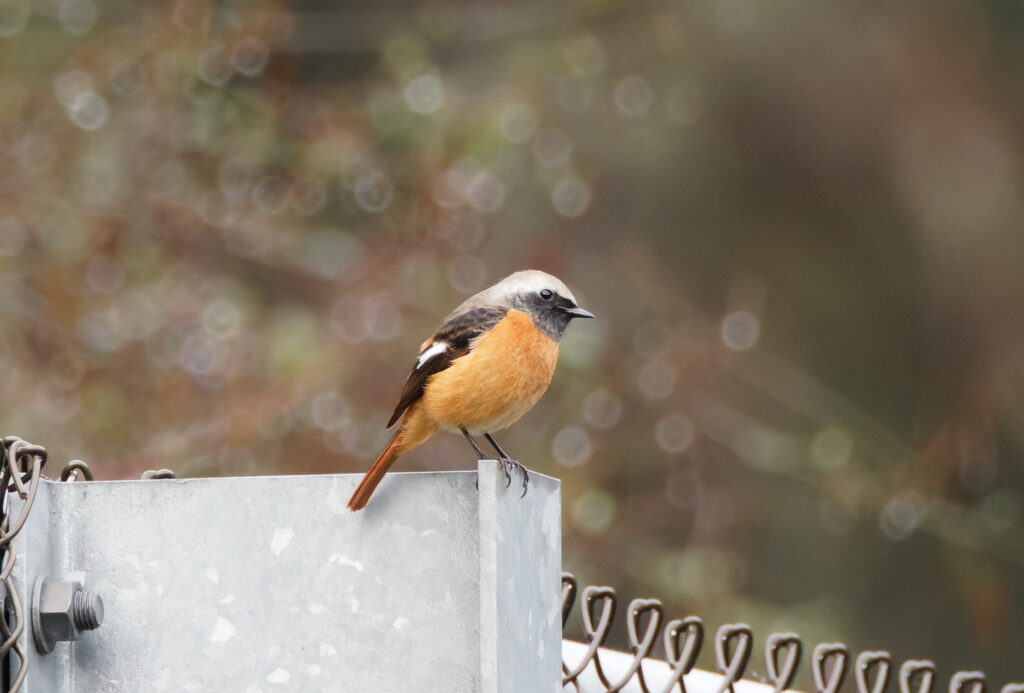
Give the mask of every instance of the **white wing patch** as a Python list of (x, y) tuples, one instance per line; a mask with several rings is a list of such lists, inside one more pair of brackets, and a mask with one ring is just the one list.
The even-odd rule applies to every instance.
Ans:
[(426, 363), (433, 358), (445, 352), (448, 347), (447, 343), (440, 341), (435, 341), (420, 354), (416, 363), (415, 370), (419, 369)]

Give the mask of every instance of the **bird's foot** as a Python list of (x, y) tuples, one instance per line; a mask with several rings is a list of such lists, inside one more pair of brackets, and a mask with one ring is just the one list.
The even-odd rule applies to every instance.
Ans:
[(511, 471), (516, 471), (522, 475), (523, 490), (520, 497), (524, 497), (528, 489), (529, 475), (527, 468), (517, 461), (507, 458), (501, 459), (506, 478), (506, 489), (510, 486), (512, 478)]

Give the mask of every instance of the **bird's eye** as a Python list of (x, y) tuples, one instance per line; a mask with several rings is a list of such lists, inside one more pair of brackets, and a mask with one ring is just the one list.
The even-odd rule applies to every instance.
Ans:
[(549, 300), (553, 298), (553, 292), (549, 289), (542, 289), (539, 293), (540, 297), (545, 300)]

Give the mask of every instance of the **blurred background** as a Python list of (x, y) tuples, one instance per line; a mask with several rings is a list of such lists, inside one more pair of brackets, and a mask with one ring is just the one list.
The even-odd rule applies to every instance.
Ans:
[[(711, 625), (745, 620), (762, 637), (773, 629), (938, 660), (943, 677), (956, 668), (984, 668), (995, 685), (1024, 675), (1024, 299), (1021, 129), (1024, 124), (1024, 6), (1014, 0), (866, 2), (716, 0), (531, 2), (280, 2), (0, 0), (0, 430), (49, 447), (53, 474), (69, 458), (85, 458), (101, 479), (135, 478), (146, 468), (171, 467), (183, 476), (363, 472), (387, 437), (384, 425), (421, 342), (460, 300), (517, 269), (534, 267), (557, 273), (599, 319), (570, 326), (554, 383), (535, 411), (498, 439), (531, 469), (563, 479), (565, 567), (585, 582), (614, 585), (623, 597), (659, 596), (672, 615), (699, 614)], [(403, 471), (473, 468), (473, 456), (457, 436), (441, 435), (398, 463)]]

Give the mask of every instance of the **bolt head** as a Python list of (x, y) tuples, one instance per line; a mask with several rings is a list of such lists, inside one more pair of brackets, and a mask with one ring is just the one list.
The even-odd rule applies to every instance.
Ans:
[(48, 640), (54, 642), (74, 640), (80, 636), (74, 621), (73, 614), (74, 595), (83, 590), (82, 584), (78, 582), (66, 582), (44, 579), (39, 596), (39, 624)]

